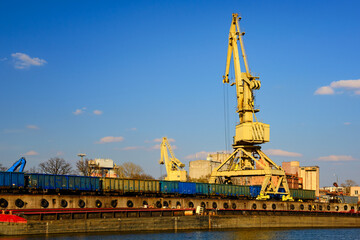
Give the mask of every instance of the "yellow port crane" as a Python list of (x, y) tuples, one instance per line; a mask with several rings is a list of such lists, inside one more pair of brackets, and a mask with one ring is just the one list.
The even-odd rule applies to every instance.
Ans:
[[(161, 153), (161, 157), (159, 163), (161, 164), (165, 164), (167, 173), (167, 175), (164, 180), (173, 181), (177, 181), (186, 182), (187, 180), (187, 173), (185, 169), (182, 169), (186, 166), (176, 158), (173, 152), (169, 142), (166, 137), (163, 137), (162, 143), (161, 143), (160, 147)], [(169, 151), (171, 156), (169, 159), (168, 150)]]
[[(261, 86), (260, 77), (253, 76), (250, 72), (242, 37), (245, 33), (240, 31), (240, 18), (237, 14), (233, 14), (230, 30), (225, 74), (223, 77), (223, 83), (229, 83), (229, 73), (231, 58), (233, 56), (233, 65), (235, 69), (235, 82), (231, 83), (231, 86), (236, 85), (237, 105), (237, 112), (239, 115), (239, 122), (236, 126), (233, 147), (233, 153), (211, 173), (210, 183), (220, 182), (231, 183), (231, 178), (236, 177), (246, 181), (251, 180), (255, 180), (262, 183), (260, 194), (256, 199), (269, 199), (271, 194), (282, 194), (282, 200), (292, 200), (284, 170), (261, 151), (260, 144), (270, 141), (270, 125), (258, 121), (255, 114), (260, 111), (254, 108), (254, 90), (259, 90)], [(242, 57), (246, 72), (241, 72), (238, 45), (238, 41), (240, 44)], [(280, 188), (282, 192), (279, 192)]]

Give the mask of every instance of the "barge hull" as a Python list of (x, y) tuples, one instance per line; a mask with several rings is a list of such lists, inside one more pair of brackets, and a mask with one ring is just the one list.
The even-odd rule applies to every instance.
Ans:
[(256, 215), (247, 214), (230, 216), (218, 215), (194, 216), (149, 217), (125, 218), (89, 219), (76, 219), (43, 221), (29, 220), (25, 223), (0, 222), (0, 235), (21, 235), (44, 234), (88, 233), (101, 232), (120, 232), (153, 231), (201, 230), (237, 229), (246, 228), (349, 228), (360, 227), (360, 218), (357, 216), (335, 216), (285, 215), (279, 216), (268, 213), (263, 215), (258, 214)]

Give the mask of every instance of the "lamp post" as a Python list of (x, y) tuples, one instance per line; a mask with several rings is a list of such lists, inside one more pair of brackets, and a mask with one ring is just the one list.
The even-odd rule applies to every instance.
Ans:
[(87, 155), (83, 153), (80, 153), (76, 156), (78, 156), (82, 159), (80, 160), (83, 161), (83, 157)]
[(88, 175), (88, 171), (87, 167), (85, 167), (87, 165), (84, 164), (83, 157), (87, 155), (83, 153), (80, 153), (76, 155), (79, 156), (81, 159), (81, 163), (83, 166), (83, 167), (87, 168), (83, 170), (85, 171), (83, 172), (84, 176), (87, 176)]

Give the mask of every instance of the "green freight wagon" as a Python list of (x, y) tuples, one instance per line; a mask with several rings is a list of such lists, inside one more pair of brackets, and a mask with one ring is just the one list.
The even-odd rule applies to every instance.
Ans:
[(311, 190), (297, 189), (290, 189), (290, 193), (292, 197), (296, 200), (306, 200), (304, 201), (314, 200), (315, 198), (315, 190)]
[(116, 178), (112, 178), (104, 177), (106, 178), (101, 178), (102, 186), (103, 191), (108, 192), (116, 192), (124, 194), (133, 193), (157, 193), (161, 190), (160, 189), (159, 181), (155, 180), (148, 180), (130, 179)]

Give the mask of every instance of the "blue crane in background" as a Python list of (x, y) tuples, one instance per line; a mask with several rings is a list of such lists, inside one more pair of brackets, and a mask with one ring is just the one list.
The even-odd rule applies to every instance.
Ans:
[(19, 172), (23, 172), (24, 169), (26, 164), (26, 159), (23, 157), (22, 157), (12, 165), (6, 172), (12, 172), (16, 171), (19, 167)]

